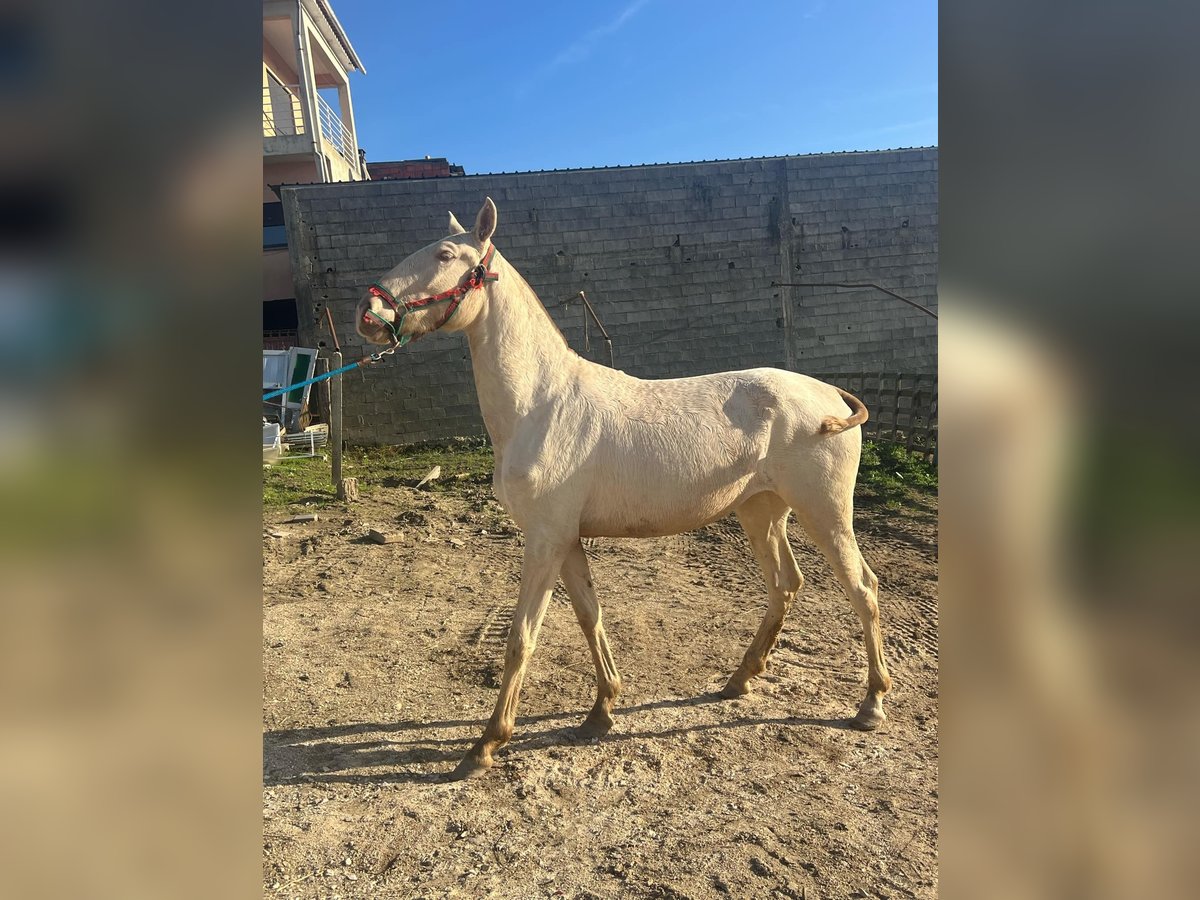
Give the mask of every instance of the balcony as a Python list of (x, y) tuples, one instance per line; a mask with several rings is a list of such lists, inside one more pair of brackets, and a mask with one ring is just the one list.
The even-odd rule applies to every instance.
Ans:
[[(263, 123), (264, 153), (268, 155), (286, 155), (312, 153), (311, 141), (305, 137), (307, 130), (304, 118), (300, 85), (283, 83), (271, 77), (263, 90)], [(315, 95), (317, 115), (317, 132), (323, 144), (344, 161), (351, 171), (357, 172), (359, 163), (353, 135), (327, 101), (319, 93)]]
[(312, 141), (307, 135), (299, 86), (285, 84), (271, 77), (263, 90), (263, 131), (265, 156), (312, 156)]

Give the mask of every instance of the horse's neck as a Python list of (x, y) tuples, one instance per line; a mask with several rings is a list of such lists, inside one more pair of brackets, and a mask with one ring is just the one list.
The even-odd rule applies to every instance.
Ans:
[(532, 289), (509, 263), (497, 257), (499, 280), (489, 284), (489, 299), (486, 310), (467, 330), (477, 391), (482, 412), (493, 442), (501, 449), (510, 439), (519, 420), (559, 391), (570, 377), (578, 358), (570, 349)]

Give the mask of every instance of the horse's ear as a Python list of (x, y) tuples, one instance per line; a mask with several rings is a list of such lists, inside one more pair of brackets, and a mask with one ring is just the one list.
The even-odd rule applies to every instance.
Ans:
[(498, 219), (497, 207), (490, 197), (487, 197), (478, 214), (474, 229), (474, 236), (481, 246), (486, 245), (496, 230)]
[(465, 229), (459, 222), (453, 212), (449, 212), (449, 235), (452, 236), (466, 233)]

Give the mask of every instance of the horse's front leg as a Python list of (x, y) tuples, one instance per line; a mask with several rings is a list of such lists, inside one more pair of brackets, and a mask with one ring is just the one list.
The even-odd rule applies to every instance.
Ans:
[(507, 742), (512, 735), (521, 686), (527, 665), (536, 645), (537, 638), (559, 571), (571, 545), (570, 541), (528, 538), (524, 555), (519, 597), (509, 634), (499, 695), (494, 711), (481, 737), (456, 768), (452, 776), (455, 780), (482, 775), (493, 763), (493, 753)]
[(608, 643), (588, 561), (582, 546), (577, 540), (569, 551), (562, 572), (562, 578), (593, 657), (597, 679), (597, 697), (594, 707), (578, 731), (580, 736), (589, 738), (604, 736), (614, 724), (611, 713), (613, 704), (621, 689), (621, 682)]

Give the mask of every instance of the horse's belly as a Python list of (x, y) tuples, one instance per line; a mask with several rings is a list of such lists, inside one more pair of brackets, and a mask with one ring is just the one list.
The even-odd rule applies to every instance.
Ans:
[(668, 495), (651, 489), (641, 492), (600, 492), (585, 508), (580, 520), (580, 535), (587, 537), (646, 537), (670, 535), (696, 529), (722, 517), (737, 507), (748, 496), (751, 477), (717, 490)]

